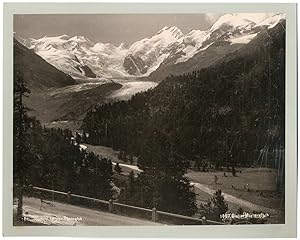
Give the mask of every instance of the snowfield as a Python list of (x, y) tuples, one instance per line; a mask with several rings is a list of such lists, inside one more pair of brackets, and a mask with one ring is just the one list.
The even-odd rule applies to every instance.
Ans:
[(233, 39), (229, 40), (231, 41), (231, 44), (246, 44), (248, 43), (257, 36), (257, 33), (252, 34), (248, 35)]
[[(178, 27), (172, 26), (173, 27), (166, 26), (159, 31), (154, 35), (152, 37), (143, 39), (134, 43), (129, 49), (127, 55), (128, 57), (132, 56), (136, 58), (142, 59), (144, 64), (143, 69), (147, 72), (142, 72), (138, 66), (135, 75), (142, 76), (148, 76), (152, 72), (156, 70), (164, 60), (168, 58), (173, 52), (178, 52), (178, 50), (182, 49), (182, 44), (184, 40), (184, 35)], [(136, 63), (133, 63), (135, 66), (136, 68)]]
[(60, 35), (62, 36), (50, 37), (45, 36), (45, 37), (38, 39), (31, 39), (25, 40), (19, 37), (16, 38), (27, 47), (34, 50), (36, 54), (37, 54), (43, 58), (48, 62), (60, 70), (70, 75), (74, 78), (86, 77), (83, 67), (87, 66), (99, 77), (105, 77), (109, 78), (114, 77), (123, 77), (128, 75), (122, 66), (122, 62), (128, 50), (123, 44), (117, 47), (112, 44), (94, 43), (83, 36), (77, 36), (71, 37), (67, 35)]

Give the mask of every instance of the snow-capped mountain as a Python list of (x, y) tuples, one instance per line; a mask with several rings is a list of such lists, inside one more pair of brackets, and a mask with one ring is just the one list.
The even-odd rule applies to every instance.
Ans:
[(187, 61), (197, 54), (204, 51), (213, 45), (224, 44), (246, 44), (252, 40), (256, 35), (267, 27), (274, 27), (279, 21), (285, 17), (283, 14), (254, 13), (235, 13), (233, 14), (226, 14), (222, 16), (206, 31), (194, 30), (185, 35), (176, 27), (165, 27), (152, 37), (141, 40), (133, 44), (130, 48), (126, 57), (125, 57), (123, 65), (129, 74), (139, 76), (147, 76), (164, 65), (172, 63), (173, 65)]
[(270, 29), (271, 28), (275, 27), (278, 23), (284, 19), (285, 19), (285, 14), (274, 14), (257, 23), (254, 27), (254, 28), (258, 28), (261, 27)]
[[(206, 49), (215, 43), (223, 41), (227, 42), (231, 44), (246, 44), (251, 41), (254, 37), (266, 27), (274, 27), (280, 20), (284, 18), (284, 14), (278, 14), (258, 13), (254, 14), (248, 13), (234, 13), (232, 14), (226, 14), (222, 16), (206, 31), (193, 30), (188, 34), (186, 35), (186, 39), (187, 47), (182, 51), (186, 54), (176, 60), (176, 63), (182, 62), (186, 61), (197, 53)], [(193, 48), (189, 47), (193, 44)]]
[(123, 66), (130, 74), (137, 75), (146, 75), (152, 72), (158, 68), (158, 67), (165, 59), (181, 50), (184, 39), (184, 35), (179, 28), (175, 27), (176, 26), (170, 27), (167, 26), (162, 29), (156, 34), (150, 38), (146, 38), (136, 42), (129, 48), (127, 55), (124, 60)]
[(67, 35), (61, 35), (63, 36), (51, 37), (44, 37), (40, 39), (23, 39), (20, 37), (16, 36), (17, 40), (30, 49), (32, 49), (39, 55), (51, 64), (59, 69), (75, 78), (89, 77), (93, 78), (98, 77), (104, 77), (108, 78), (113, 77), (118, 77), (128, 75), (122, 66), (122, 63), (128, 50), (127, 50), (123, 44), (117, 47), (112, 44), (95, 43), (95, 44), (88, 39), (82, 36), (77, 36), (71, 37)]
[(235, 51), (252, 40), (258, 35), (267, 33), (267, 29), (273, 28), (285, 18), (285, 14), (258, 14), (237, 13), (233, 14), (226, 14), (222, 16), (208, 29), (206, 31), (194, 30), (189, 33), (185, 36), (181, 51), (171, 58), (166, 58), (164, 62), (153, 72), (146, 78), (149, 80), (156, 81), (160, 81), (171, 74), (175, 75), (196, 70), (207, 67), (215, 63), (227, 54)]
[(250, 40), (255, 36), (254, 33), (258, 33), (265, 27), (269, 27), (275, 23), (275, 21), (280, 21), (285, 16), (282, 14), (258, 13), (254, 14), (248, 13), (235, 13), (231, 14), (226, 14), (220, 17), (211, 27), (206, 34), (208, 35), (207, 40), (206, 44), (209, 44), (207, 42), (212, 42), (217, 40), (230, 41), (234, 41), (234, 39), (243, 37), (246, 35), (252, 35), (252, 38), (246, 38)]
[[(213, 63), (212, 59), (217, 59), (217, 57), (211, 55), (221, 56), (237, 49), (239, 45), (246, 44), (267, 28), (272, 28), (285, 18), (285, 14), (259, 13), (234, 13), (222, 15), (208, 30), (194, 30), (184, 35), (180, 29), (174, 26), (163, 28), (151, 37), (140, 40), (134, 43), (128, 48), (122, 43), (119, 47), (109, 43), (94, 43), (88, 39), (82, 36), (76, 36), (72, 37), (65, 35), (54, 37), (46, 37), (39, 39), (23, 39), (17, 36), (14, 37), (29, 49), (33, 49), (40, 56), (60, 70), (70, 75), (74, 78), (92, 77), (103, 78), (118, 78), (134, 76), (137, 77), (144, 77), (155, 75), (156, 71), (161, 72), (163, 68), (163, 77), (171, 72), (165, 67), (175, 66), (180, 71), (184, 71), (184, 64), (194, 64), (196, 68), (204, 59), (210, 57), (209, 61), (204, 64)], [(190, 68), (186, 67), (186, 71)]]

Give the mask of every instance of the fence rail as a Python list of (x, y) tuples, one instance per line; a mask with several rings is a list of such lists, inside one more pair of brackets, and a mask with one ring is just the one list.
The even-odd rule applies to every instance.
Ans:
[(115, 214), (124, 215), (135, 217), (139, 217), (158, 222), (175, 224), (186, 225), (225, 225), (225, 223), (221, 222), (214, 221), (208, 220), (204, 217), (202, 219), (198, 218), (181, 215), (157, 210), (156, 208), (150, 209), (134, 206), (116, 202), (112, 200), (108, 201), (89, 197), (71, 193), (72, 192), (63, 192), (44, 188), (38, 187), (32, 187), (32, 189), (40, 192), (44, 192), (54, 194), (62, 195), (66, 197), (65, 199), (68, 203), (72, 204), (72, 200), (73, 198), (88, 200), (95, 203), (99, 203), (105, 206), (100, 210), (105, 210)]

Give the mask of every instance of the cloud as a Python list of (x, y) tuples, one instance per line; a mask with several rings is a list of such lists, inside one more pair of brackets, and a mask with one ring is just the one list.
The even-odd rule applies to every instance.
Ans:
[(205, 20), (212, 24), (224, 14), (222, 13), (206, 13), (205, 16)]

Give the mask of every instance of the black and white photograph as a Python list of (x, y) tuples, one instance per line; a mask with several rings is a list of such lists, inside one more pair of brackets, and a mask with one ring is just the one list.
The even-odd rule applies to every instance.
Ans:
[(282, 12), (226, 12), (221, 8), (214, 12), (190, 13), (174, 13), (24, 14), (13, 14), (13, 46), (13, 208), (13, 226), (146, 226), (203, 225), (278, 225), (286, 223), (286, 160), (298, 161), (292, 158), (286, 159), (286, 13)]

